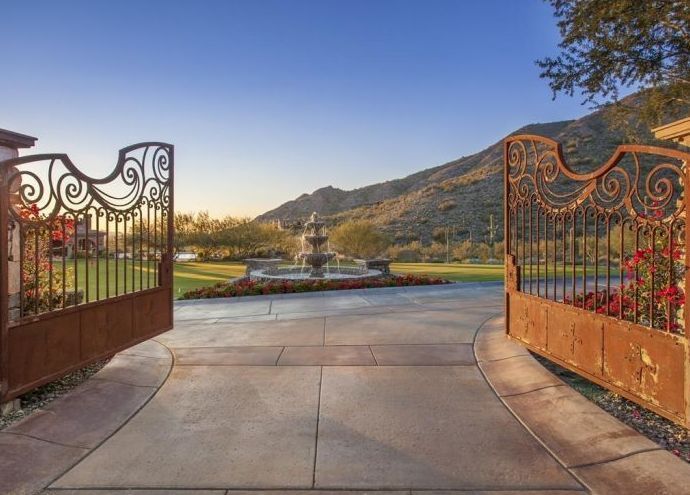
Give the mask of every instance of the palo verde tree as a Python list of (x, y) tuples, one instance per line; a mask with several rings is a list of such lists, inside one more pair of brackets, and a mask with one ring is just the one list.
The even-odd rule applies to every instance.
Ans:
[[(585, 98), (584, 103), (589, 103), (598, 108), (611, 103), (609, 115), (616, 126), (631, 131), (630, 122), (633, 110), (637, 121), (650, 126), (658, 125), (670, 117), (677, 117), (690, 107), (690, 0), (548, 0), (554, 9), (562, 39), (559, 55), (538, 60), (537, 64), (542, 70), (541, 77), (547, 79), (555, 97), (560, 93), (572, 96), (578, 90)], [(619, 100), (619, 91), (624, 88), (640, 90), (640, 97), (632, 100)]]

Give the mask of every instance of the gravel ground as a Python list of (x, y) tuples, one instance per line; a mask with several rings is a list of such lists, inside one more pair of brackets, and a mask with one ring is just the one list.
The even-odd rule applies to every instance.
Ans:
[(690, 434), (689, 430), (672, 422), (613, 392), (609, 391), (562, 367), (538, 355), (532, 354), (542, 365), (584, 396), (615, 417), (685, 461), (690, 463)]
[(0, 430), (1, 430), (22, 419), (28, 416), (34, 411), (45, 406), (52, 401), (73, 389), (82, 383), (103, 368), (110, 359), (105, 359), (88, 366), (75, 371), (58, 380), (49, 383), (19, 397), (21, 404), (21, 409), (5, 416), (0, 416)]

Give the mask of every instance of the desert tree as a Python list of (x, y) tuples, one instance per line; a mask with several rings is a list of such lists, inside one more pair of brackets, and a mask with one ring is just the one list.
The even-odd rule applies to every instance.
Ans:
[[(690, 104), (690, 2), (686, 0), (548, 0), (554, 9), (561, 37), (560, 52), (556, 57), (546, 57), (536, 62), (541, 69), (541, 77), (547, 79), (555, 97), (560, 93), (572, 96), (578, 92), (583, 95), (585, 104), (592, 104), (595, 108), (608, 107), (607, 115), (614, 126), (627, 131), (632, 138), (636, 133), (634, 121), (651, 127), (687, 111)], [(631, 99), (619, 99), (620, 91), (625, 89), (639, 90), (639, 96)]]
[(372, 258), (380, 255), (385, 252), (391, 242), (386, 235), (382, 233), (378, 227), (370, 222), (358, 220), (342, 223), (331, 231), (330, 239), (334, 246), (343, 254), (356, 258)]

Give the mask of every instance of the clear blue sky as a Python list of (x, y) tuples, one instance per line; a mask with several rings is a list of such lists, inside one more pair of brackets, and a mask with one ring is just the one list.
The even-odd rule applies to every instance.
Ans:
[(298, 195), (328, 185), (348, 189), (403, 176), (480, 150), (524, 124), (575, 118), (589, 112), (577, 99), (561, 97), (554, 102), (546, 82), (540, 79), (533, 60), (557, 52), (558, 34), (550, 7), (540, 0), (448, 1), (439, 0), (199, 1), (91, 1), (5, 2), (2, 8), (2, 61), (0, 127), (40, 137), (36, 152), (67, 152), (85, 172), (102, 177), (113, 165), (118, 148), (143, 140), (164, 140), (176, 145), (177, 208), (184, 210), (207, 209), (215, 214), (256, 215)]

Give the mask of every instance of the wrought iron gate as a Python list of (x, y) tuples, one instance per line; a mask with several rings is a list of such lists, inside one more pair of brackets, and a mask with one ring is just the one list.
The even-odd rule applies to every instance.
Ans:
[(0, 162), (0, 402), (4, 402), (64, 374), (135, 344), (172, 327), (172, 264), (174, 147), (167, 143), (147, 142), (121, 149), (115, 170), (104, 179), (93, 179), (80, 172), (65, 154), (32, 155)]
[(686, 220), (689, 153), (649, 146), (621, 145), (606, 164), (591, 172), (577, 172), (565, 163), (559, 143), (539, 136), (521, 135), (505, 139), (505, 175), (506, 321), (508, 335), (534, 351), (592, 380), (677, 422), (690, 425), (690, 360), (688, 354), (688, 307), (684, 298), (690, 282), (686, 247), (690, 226)]

